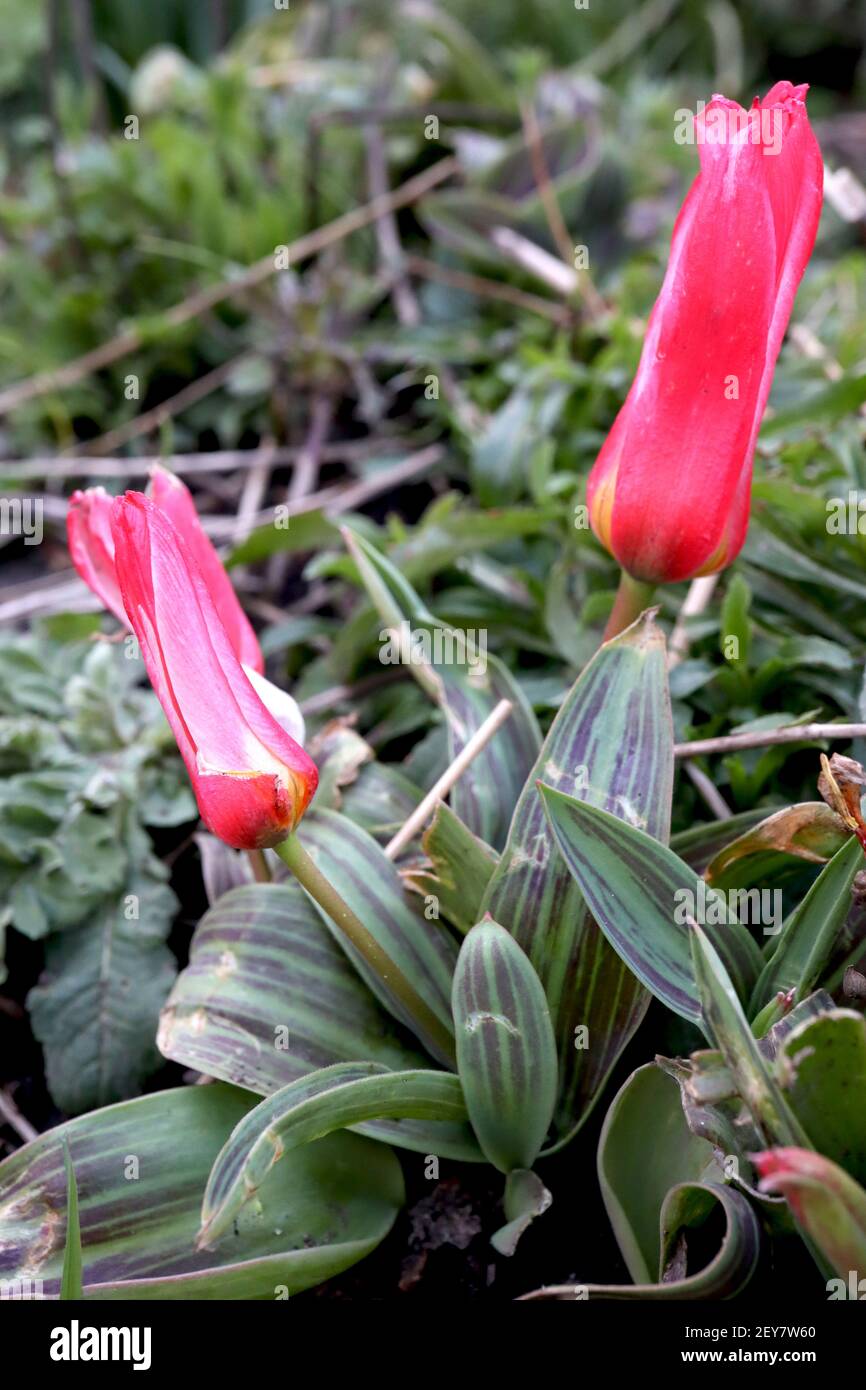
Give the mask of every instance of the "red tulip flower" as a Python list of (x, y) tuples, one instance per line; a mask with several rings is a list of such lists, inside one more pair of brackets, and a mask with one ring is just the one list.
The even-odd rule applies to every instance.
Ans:
[(862, 1277), (866, 1287), (866, 1191), (848, 1172), (823, 1155), (796, 1147), (782, 1147), (751, 1155), (759, 1174), (761, 1191), (783, 1194), (797, 1222), (843, 1279), (851, 1273), (857, 1286), (853, 1296), (859, 1297), (859, 1281)]
[(736, 558), (748, 527), (752, 458), (776, 363), (798, 285), (814, 244), (822, 201), (823, 159), (807, 118), (804, 87), (781, 81), (748, 111), (717, 95), (694, 121), (702, 166), (676, 221), (666, 276), (650, 318), (636, 377), (591, 473), (588, 485), (589, 516), (596, 535), (632, 578), (644, 583), (673, 582), (716, 572)]
[[(208, 587), (212, 600), (239, 660), (249, 670), (261, 675), (264, 670), (264, 661), (254, 630), (245, 615), (217, 553), (202, 527), (191, 495), (183, 482), (166, 469), (158, 466), (152, 471), (149, 493), (156, 505), (168, 515), (190, 550)], [(73, 493), (67, 516), (67, 532), (71, 558), (80, 575), (103, 603), (124, 625), (128, 624), (116, 572), (111, 521), (113, 497), (100, 487)]]
[(211, 832), (236, 849), (259, 849), (278, 845), (295, 829), (316, 790), (318, 774), (314, 763), (256, 692), (260, 679), (243, 667), (229, 632), (219, 617), (212, 589), (190, 547), (164, 510), (140, 493), (130, 492), (112, 502), (111, 523), (117, 577), (126, 615), (137, 637), (148, 674), (172, 728), (192, 782), (202, 817)]

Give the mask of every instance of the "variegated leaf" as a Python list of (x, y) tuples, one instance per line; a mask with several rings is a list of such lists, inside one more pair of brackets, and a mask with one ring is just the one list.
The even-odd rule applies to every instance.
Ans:
[(666, 846), (606, 811), (542, 785), (543, 801), (561, 853), (580, 887), (595, 918), (611, 945), (652, 993), (680, 1016), (698, 1023), (702, 1020), (701, 1000), (692, 965), (688, 924), (699, 916), (706, 925), (741, 998), (748, 999), (762, 965), (761, 953), (747, 930), (732, 913), (725, 899), (718, 895)]
[[(450, 1005), (451, 984), (457, 953), (456, 944), (445, 926), (414, 911), (407, 898), (397, 869), (369, 834), (346, 817), (333, 811), (322, 811), (306, 816), (297, 835), (316, 865), (381, 946), (450, 1034), (454, 1033)], [(322, 917), (374, 995), (399, 1020), (418, 1034), (420, 1041), (437, 1060), (451, 1066), (454, 1060), (441, 1055), (432, 1038), (422, 1036), (415, 1019), (404, 1012), (391, 994), (385, 981), (375, 974), (323, 911)]]
[(434, 897), (438, 911), (464, 933), (480, 919), (483, 896), (499, 857), (493, 849), (479, 840), (445, 803), (439, 803), (432, 821), (422, 839), (422, 846), (430, 865), (407, 866), (402, 872), (408, 886), (427, 898)]
[(648, 614), (599, 651), (579, 678), (560, 709), (520, 797), (503, 854), (486, 893), (482, 908), (509, 930), (530, 958), (548, 996), (559, 1053), (560, 1091), (555, 1118), (558, 1142), (563, 1142), (579, 1127), (595, 1103), (615, 1062), (645, 1013), (649, 996), (592, 919), (579, 888), (558, 850), (537, 789), (538, 779), (635, 822), (662, 841), (668, 836), (673, 776), (673, 733), (666, 675), (664, 636)]
[(43, 1296), (58, 1297), (66, 1236), (67, 1177), (62, 1144), (67, 1142), (77, 1179), (85, 1297), (104, 1300), (269, 1299), (300, 1291), (340, 1272), (374, 1249), (389, 1230), (405, 1197), (400, 1166), (390, 1148), (344, 1131), (294, 1151), (260, 1188), (258, 1214), (243, 1212), (217, 1254), (194, 1251), (202, 1194), (212, 1163), (230, 1133), (255, 1102), (248, 1093), (219, 1083), (160, 1092), (102, 1109), (59, 1126), (13, 1153), (0, 1167), (0, 1278), (42, 1281)]
[(453, 1005), (459, 1074), (471, 1122), (487, 1159), (504, 1172), (531, 1167), (543, 1144), (552, 1118), (557, 1092), (557, 1056), (548, 1004), (541, 984), (528, 959), (513, 937), (500, 925), (487, 919), (471, 929), (463, 942), (454, 978)]
[(448, 1073), (422, 1070), (392, 1073), (372, 1063), (346, 1063), (321, 1070), (288, 1085), (255, 1107), (240, 1120), (214, 1161), (203, 1197), (198, 1248), (208, 1248), (223, 1239), (244, 1207), (255, 1200), (273, 1169), (299, 1148), (343, 1128), (382, 1118), (432, 1120), (458, 1124), (466, 1120), (466, 1109), (458, 1078)]
[[(317, 908), (292, 879), (283, 883), (249, 885), (227, 894), (201, 919), (193, 938), (188, 966), (181, 972), (163, 1011), (157, 1044), (164, 1055), (180, 1063), (265, 1096), (318, 1069), (347, 1061), (373, 1062), (395, 1071), (423, 1068), (428, 1060), (412, 1039), (377, 1003), (323, 923)], [(384, 1120), (363, 1127), (365, 1134), (415, 1150), (470, 1162), (482, 1157), (469, 1126), (406, 1120), (398, 1126)]]
[(487, 651), (486, 635), (459, 633), (440, 622), (427, 610), (407, 580), (373, 545), (355, 533), (345, 530), (344, 535), (370, 598), (383, 621), (395, 634), (409, 634), (408, 650), (403, 651), (398, 635), (388, 638), (396, 660), (407, 660), (411, 672), (440, 705), (446, 717), (450, 759), (454, 760), (501, 699), (511, 700), (513, 709), (505, 725), (469, 765), (451, 791), (451, 807), (475, 835), (497, 849), (503, 843), (512, 812), (541, 741), (535, 714), (504, 663)]

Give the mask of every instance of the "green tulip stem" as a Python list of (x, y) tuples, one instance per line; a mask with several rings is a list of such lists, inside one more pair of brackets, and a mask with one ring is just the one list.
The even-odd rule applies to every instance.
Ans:
[(623, 570), (621, 574), (620, 583), (609, 619), (601, 641), (607, 642), (632, 624), (651, 603), (655, 586), (635, 579)]
[(308, 852), (301, 844), (296, 834), (292, 834), (282, 843), (275, 847), (277, 853), (303, 887), (328, 916), (343, 936), (380, 980), (408, 1018), (415, 1021), (424, 1038), (434, 1045), (443, 1058), (453, 1060), (455, 1056), (455, 1041), (445, 1026), (416, 991), (410, 982), (317, 866)]

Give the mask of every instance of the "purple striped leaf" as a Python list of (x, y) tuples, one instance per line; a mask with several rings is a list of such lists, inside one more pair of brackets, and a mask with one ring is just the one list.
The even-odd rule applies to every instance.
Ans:
[[(318, 1069), (346, 1062), (377, 1063), (387, 1070), (401, 1071), (426, 1067), (428, 1058), (377, 1003), (323, 922), (317, 908), (293, 879), (277, 884), (251, 884), (224, 895), (203, 917), (194, 934), (188, 966), (182, 971), (163, 1010), (158, 1040), (162, 1054), (181, 1064), (266, 1097)], [(413, 1150), (466, 1161), (482, 1159), (469, 1126), (438, 1122), (381, 1120), (362, 1127), (364, 1133)]]
[(309, 1288), (347, 1268), (375, 1248), (389, 1231), (405, 1197), (399, 1161), (387, 1146), (344, 1131), (293, 1151), (262, 1183), (256, 1213), (242, 1212), (216, 1254), (194, 1249), (203, 1192), (211, 1166), (230, 1133), (256, 1103), (252, 1095), (221, 1083), (160, 1092), (99, 1110), (56, 1127), (14, 1153), (0, 1165), (0, 1279), (40, 1280), (42, 1297), (56, 1298), (60, 1290), (66, 1234), (67, 1184), (63, 1141), (68, 1145), (77, 1180), (84, 1293), (89, 1300), (272, 1299)]
[(390, 1072), (374, 1063), (345, 1063), (317, 1071), (287, 1086), (256, 1106), (240, 1120), (214, 1161), (203, 1198), (198, 1246), (206, 1248), (224, 1240), (243, 1208), (258, 1196), (273, 1169), (299, 1148), (345, 1127), (385, 1118), (398, 1122), (408, 1118), (459, 1124), (466, 1121), (466, 1108), (458, 1078), (449, 1073), (426, 1070)]
[(761, 953), (745, 926), (739, 922), (725, 898), (715, 892), (670, 850), (645, 832), (594, 806), (542, 785), (541, 793), (562, 857), (576, 879), (595, 918), (613, 948), (654, 995), (681, 1017), (699, 1023), (703, 1021), (702, 1001), (691, 956), (690, 925), (699, 920), (716, 947), (741, 999), (748, 999), (763, 964)]
[(531, 1168), (544, 1142), (551, 1121), (557, 1093), (557, 1054), (548, 1005), (542, 986), (527, 957), (512, 936), (497, 923), (486, 919), (471, 929), (463, 942), (453, 982), (453, 1007), (459, 1076), (473, 1129), (488, 1160), (505, 1173)]
[[(508, 698), (514, 707), (505, 725), (474, 759), (451, 790), (451, 808), (478, 838), (497, 849), (503, 843), (511, 814), (542, 741), (533, 710), (506, 666), (486, 649), (486, 633), (462, 633), (447, 627), (430, 613), (407, 580), (373, 545), (347, 528), (342, 531), (370, 599), (388, 628), (412, 637), (410, 672), (443, 710), (447, 726), (449, 759), (454, 760), (500, 701)], [(390, 637), (392, 649), (399, 645)]]
[(673, 732), (666, 673), (664, 636), (649, 613), (598, 652), (577, 681), (559, 711), (519, 798), (504, 851), (488, 887), (482, 908), (510, 931), (528, 956), (546, 991), (559, 1052), (560, 1082), (555, 1118), (557, 1143), (565, 1142), (582, 1123), (600, 1094), (614, 1064), (643, 1017), (650, 996), (593, 921), (580, 890), (558, 850), (536, 784), (539, 779), (641, 825), (662, 841), (668, 837), (673, 776)]

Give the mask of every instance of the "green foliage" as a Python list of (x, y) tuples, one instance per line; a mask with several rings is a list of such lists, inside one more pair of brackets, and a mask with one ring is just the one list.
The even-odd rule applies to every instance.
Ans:
[[(229, 1135), (255, 1103), (250, 1093), (220, 1084), (166, 1091), (116, 1105), (67, 1123), (10, 1156), (0, 1167), (0, 1272), (5, 1277), (24, 1268), (42, 1280), (46, 1298), (58, 1295), (64, 1258), (65, 1222), (56, 1221), (46, 1234), (43, 1213), (65, 1210), (67, 1179), (62, 1142), (67, 1141), (77, 1164), (85, 1297), (103, 1300), (234, 1298), (271, 1300), (288, 1296), (332, 1276), (373, 1250), (390, 1229), (405, 1195), (398, 1160), (387, 1147), (343, 1131), (296, 1150), (275, 1168), (260, 1190), (257, 1210), (243, 1213), (216, 1253), (197, 1254), (194, 1247), (204, 1186), (212, 1164)], [(132, 1181), (145, 1221), (131, 1220), (129, 1190)]]
[[(699, 759), (732, 814), (710, 825), (699, 782), (674, 773), (674, 741), (866, 716), (866, 474), (862, 454), (864, 259), (856, 231), (828, 207), (794, 316), (759, 443), (750, 539), (705, 611), (688, 625), (689, 652), (667, 679), (664, 642), (686, 590), (662, 592), (659, 613), (596, 654), (617, 574), (586, 526), (584, 479), (629, 384), (662, 274), (673, 217), (698, 161), (671, 137), (671, 113), (718, 89), (744, 99), (801, 50), (849, 43), (844, 5), (769, 1), (705, 7), (668, 0), (575, 7), (552, 0), (300, 6), (229, 0), (219, 36), (206, 6), (94, 1), (96, 73), (86, 75), (65, 23), (51, 65), (52, 120), (34, 100), (47, 40), (44, 4), (1, 13), (0, 99), (11, 113), (1, 157), (0, 388), (58, 366), (133, 327), (136, 351), (26, 403), (5, 420), (4, 457), (47, 454), (115, 428), (236, 356), (221, 385), (162, 427), (163, 451), (300, 443), (322, 396), (334, 405), (331, 457), (364, 484), (436, 440), (437, 462), (415, 476), (409, 506), (390, 489), (372, 515), (351, 513), (348, 554), (327, 505), (234, 543), (229, 562), (259, 581), (282, 575), (270, 612), (307, 584), (323, 601), (265, 627), (262, 647), (317, 710), (308, 723), (322, 786), (299, 839), (457, 1043), (458, 1074), (294, 881), (231, 887), (199, 921), (180, 977), (165, 940), (178, 906), (149, 832), (195, 822), (196, 808), (163, 718), (124, 647), (98, 640), (91, 615), (60, 615), (0, 644), (0, 924), (44, 944), (44, 975), (27, 1001), (54, 1100), (69, 1113), (135, 1094), (162, 1055), (219, 1081), (96, 1110), (0, 1165), (0, 1248), (12, 1271), (38, 1240), (49, 1292), (74, 1296), (75, 1202), (60, 1138), (77, 1172), (87, 1297), (269, 1297), (310, 1287), (375, 1248), (404, 1198), (392, 1144), (412, 1154), (496, 1164), (508, 1174), (495, 1250), (506, 1255), (549, 1204), (544, 1152), (568, 1142), (601, 1097), (627, 1042), (650, 1048), (649, 995), (705, 1030), (710, 1049), (638, 1069), (613, 1098), (598, 1150), (602, 1194), (634, 1286), (587, 1286), (589, 1298), (733, 1298), (754, 1274), (763, 1227), (783, 1242), (794, 1227), (783, 1197), (761, 1192), (750, 1155), (763, 1145), (800, 1145), (841, 1172), (841, 1204), (800, 1225), (823, 1261), (846, 1258), (845, 1217), (863, 1211), (865, 1051), (861, 1013), (837, 1007), (844, 967), (861, 958), (866, 915), (855, 893), (859, 847), (814, 797), (819, 739)], [(400, 314), (377, 231), (369, 227), (239, 295), (227, 292), (239, 272), (371, 197), (371, 132), (393, 185), (453, 151), (460, 175), (398, 216), (419, 311)], [(672, 919), (677, 889), (697, 893), (702, 878), (717, 892), (771, 885), (785, 894), (783, 933), (758, 942), (728, 908), (704, 931)], [(540, 152), (567, 233), (591, 252), (572, 291), (558, 291), (513, 256), (515, 235), (563, 260), (520, 117), (530, 102), (541, 124)], [(510, 720), (395, 864), (382, 849), (500, 698), (513, 702)], [(407, 619), (421, 636), (484, 632), (486, 669), (434, 658), (383, 681), (383, 628)], [(829, 166), (840, 163), (860, 69), (849, 94), (812, 87)], [(147, 1170), (131, 1217), (121, 1159), (132, 1152)], [(208, 313), (169, 316), (195, 290), (227, 289)], [(68, 1211), (47, 1247), (35, 1211)], [(224, 883), (241, 883), (244, 869), (218, 847)], [(397, 114), (377, 131), (360, 114), (385, 103)], [(202, 1221), (218, 1250), (191, 1251)], [(433, 138), (422, 114), (452, 109)]]
[(28, 999), (34, 1031), (44, 1046), (48, 1084), (59, 1107), (73, 1113), (135, 1093), (159, 1061), (153, 1038), (158, 1014), (176, 972), (176, 962), (165, 942), (178, 905), (146, 828), (176, 826), (196, 818), (195, 802), (154, 694), (140, 687), (141, 662), (124, 658), (125, 647), (102, 640), (65, 640), (40, 628), (29, 637), (4, 636), (0, 641), (0, 888), (4, 905), (1, 923), (45, 944), (44, 975)]

